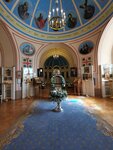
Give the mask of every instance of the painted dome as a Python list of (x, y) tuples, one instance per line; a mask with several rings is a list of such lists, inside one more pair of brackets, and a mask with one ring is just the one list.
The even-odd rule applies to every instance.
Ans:
[(100, 26), (108, 19), (112, 16), (113, 12), (113, 0), (59, 0), (58, 4), (60, 8), (62, 7), (66, 14), (66, 23), (65, 28), (61, 30), (56, 32), (51, 29), (48, 24), (48, 16), (50, 8), (54, 8), (55, 6), (55, 0), (25, 0), (1, 0), (1, 6), (0, 11), (2, 15), (2, 19), (3, 19), (7, 22), (15, 29), (22, 33), (31, 37), (39, 40), (52, 41), (64, 41), (66, 40), (78, 38), (92, 31), (97, 29)]

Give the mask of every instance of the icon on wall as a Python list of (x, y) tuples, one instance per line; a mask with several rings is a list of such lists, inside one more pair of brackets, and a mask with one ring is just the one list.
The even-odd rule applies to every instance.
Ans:
[(38, 68), (37, 71), (37, 76), (39, 77), (43, 77), (43, 68)]
[(73, 77), (77, 77), (77, 68), (75, 67), (71, 67), (70, 70), (70, 76)]
[(35, 48), (32, 44), (28, 43), (23, 43), (20, 47), (21, 52), (25, 55), (30, 56), (34, 55), (35, 51)]
[(94, 46), (94, 45), (91, 41), (87, 41), (82, 43), (81, 43), (79, 47), (79, 49), (78, 49), (81, 54), (89, 54), (92, 50)]
[(6, 72), (6, 76), (11, 76), (11, 69), (7, 69)]

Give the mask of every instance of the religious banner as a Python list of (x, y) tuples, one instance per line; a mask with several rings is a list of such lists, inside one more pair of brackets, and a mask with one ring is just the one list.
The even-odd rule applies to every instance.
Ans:
[(89, 66), (93, 65), (93, 62), (92, 57), (85, 57), (83, 58), (82, 59), (82, 66)]
[(32, 68), (32, 59), (30, 58), (23, 58), (22, 61), (22, 66), (28, 68)]

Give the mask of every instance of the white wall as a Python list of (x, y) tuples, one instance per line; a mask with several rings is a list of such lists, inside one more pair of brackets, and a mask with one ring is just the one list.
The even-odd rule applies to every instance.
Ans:
[(99, 65), (106, 64), (112, 64), (113, 62), (113, 17), (109, 22), (104, 31), (100, 40), (100, 43), (98, 49), (98, 63)]

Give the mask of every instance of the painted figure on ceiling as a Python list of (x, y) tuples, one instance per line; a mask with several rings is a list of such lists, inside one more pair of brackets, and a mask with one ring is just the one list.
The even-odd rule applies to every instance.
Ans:
[(36, 18), (35, 16), (35, 22), (38, 28), (40, 29), (44, 28), (45, 24), (47, 20), (47, 18), (45, 19), (43, 19), (43, 16), (41, 12), (39, 16), (39, 17)]
[(80, 8), (84, 9), (84, 17), (83, 15), (84, 19), (88, 19), (92, 18), (95, 11), (95, 7), (92, 5), (88, 5), (87, 2), (88, 4), (88, 0), (85, 0), (84, 4), (80, 5)]
[(77, 22), (77, 18), (73, 17), (71, 13), (68, 14), (67, 26), (70, 28), (74, 28), (75, 27)]
[(11, 2), (11, 0), (5, 0), (5, 2)]
[(29, 17), (28, 8), (28, 2), (24, 2), (24, 3), (18, 6), (18, 13), (21, 19), (25, 20), (26, 19)]

